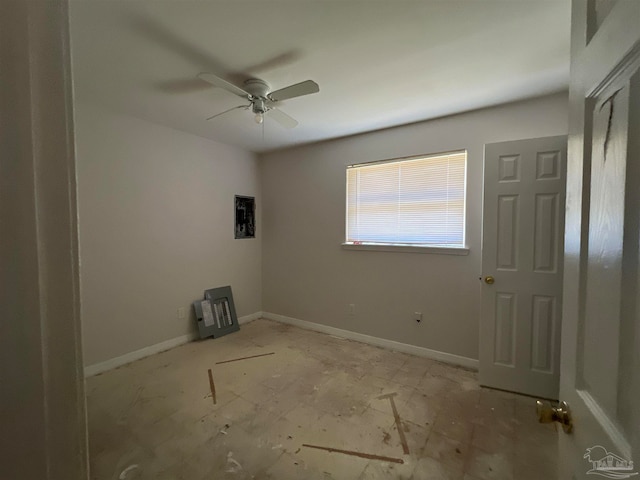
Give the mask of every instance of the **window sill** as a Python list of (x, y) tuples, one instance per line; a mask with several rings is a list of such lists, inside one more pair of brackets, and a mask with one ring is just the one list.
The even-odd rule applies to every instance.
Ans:
[(342, 243), (342, 248), (348, 250), (376, 251), (406, 253), (424, 253), (433, 254), (456, 255), (469, 255), (469, 247), (448, 247), (407, 245), (395, 244), (364, 244)]

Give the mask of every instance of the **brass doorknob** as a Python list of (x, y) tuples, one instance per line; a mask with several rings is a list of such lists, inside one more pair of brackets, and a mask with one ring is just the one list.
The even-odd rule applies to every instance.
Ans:
[(486, 276), (485, 278), (485, 282), (488, 284), (494, 284), (495, 280), (493, 276)]
[(545, 401), (545, 402), (538, 400), (536, 403), (536, 412), (540, 423), (546, 423), (557, 422), (561, 424), (565, 433), (571, 433), (573, 425), (570, 410), (568, 404), (563, 401), (558, 403), (557, 406), (553, 406), (550, 402)]

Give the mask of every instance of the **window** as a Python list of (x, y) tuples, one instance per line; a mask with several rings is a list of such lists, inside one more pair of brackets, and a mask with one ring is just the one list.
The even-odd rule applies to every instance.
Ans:
[(463, 248), (465, 244), (465, 214), (466, 150), (448, 153), (348, 166), (347, 174), (346, 245), (401, 245)]

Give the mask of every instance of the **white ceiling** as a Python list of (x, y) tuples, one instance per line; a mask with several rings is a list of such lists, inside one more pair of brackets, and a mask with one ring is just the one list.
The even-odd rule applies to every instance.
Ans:
[[(569, 0), (455, 0), (433, 1), (384, 0), (194, 1), (123, 1), (73, 0), (70, 7), (75, 94), (78, 101), (96, 103), (150, 121), (257, 152), (400, 125), (564, 90), (568, 87), (570, 10)], [(205, 118), (244, 102), (240, 98), (195, 78), (199, 72), (211, 72), (238, 84), (251, 76), (267, 80), (274, 90), (311, 78), (321, 86), (319, 93), (282, 102), (281, 109), (298, 120), (301, 125), (289, 131), (267, 118), (263, 132), (249, 111), (237, 110), (207, 122)]]

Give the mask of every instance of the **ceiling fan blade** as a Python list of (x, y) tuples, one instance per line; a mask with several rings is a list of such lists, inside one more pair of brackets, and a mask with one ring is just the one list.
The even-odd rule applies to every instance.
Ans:
[(233, 107), (220, 113), (214, 115), (207, 118), (206, 119), (207, 121), (217, 117), (234, 110), (242, 108), (247, 109), (251, 106), (249, 105), (241, 105), (239, 106)]
[(311, 80), (309, 80), (296, 84), (272, 92), (267, 96), (274, 101), (279, 101), (319, 92), (319, 88), (318, 84)]
[(298, 121), (293, 118), (287, 114), (276, 108), (273, 108), (268, 111), (267, 115), (274, 120), (284, 127), (290, 129), (294, 128), (298, 125)]
[(211, 87), (197, 78), (185, 78), (183, 79), (177, 79), (158, 82), (154, 85), (156, 89), (164, 93), (175, 94), (184, 94), (198, 92)]
[(248, 72), (248, 75), (254, 76), (258, 73), (284, 66), (292, 63), (301, 58), (302, 54), (300, 50), (294, 49), (295, 50), (290, 50), (262, 62), (248, 66), (243, 69), (244, 72)]
[(249, 96), (249, 93), (227, 81), (213, 74), (209, 73), (200, 73), (196, 76), (201, 79), (217, 87), (222, 88), (234, 94), (245, 98)]

